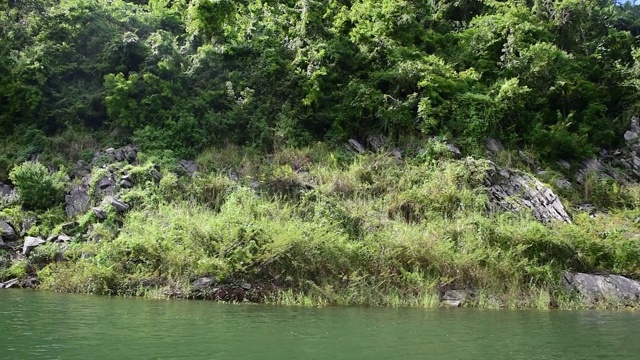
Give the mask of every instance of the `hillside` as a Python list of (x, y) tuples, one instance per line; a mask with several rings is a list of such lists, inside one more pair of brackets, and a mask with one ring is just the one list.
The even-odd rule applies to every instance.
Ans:
[(640, 156), (640, 125), (637, 118), (640, 82), (640, 9), (634, 5), (600, 1), (488, 1), (431, 2), (400, 0), (262, 1), (194, 0), (5, 1), (0, 7), (0, 282), (59, 291), (309, 304), (433, 306), (447, 301), (447, 292), (471, 305), (495, 307), (638, 306), (640, 284), (620, 297), (594, 294), (571, 282), (584, 274), (619, 274), (631, 279), (640, 278)]

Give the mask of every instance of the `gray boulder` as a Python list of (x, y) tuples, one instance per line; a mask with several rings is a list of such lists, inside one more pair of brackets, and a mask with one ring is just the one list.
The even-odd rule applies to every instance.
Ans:
[(91, 166), (82, 160), (79, 160), (76, 164), (74, 168), (71, 172), (71, 174), (73, 178), (82, 178), (87, 176), (90, 175), (91, 171)]
[(504, 148), (502, 144), (497, 139), (491, 138), (487, 138), (485, 142), (485, 146), (487, 150), (490, 154), (495, 155), (504, 150)]
[(357, 141), (354, 139), (349, 139), (347, 149), (352, 152), (354, 152), (360, 154), (364, 154), (366, 151), (363, 145), (362, 145)]
[(441, 297), (441, 305), (448, 307), (459, 307), (463, 306), (465, 302), (471, 299), (474, 295), (473, 291), (467, 290), (447, 290)]
[(459, 159), (462, 155), (462, 153), (458, 147), (451, 143), (447, 143), (446, 145), (448, 149), (453, 156), (454, 158)]
[(179, 162), (180, 170), (187, 175), (191, 177), (198, 171), (197, 166), (195, 162), (190, 160), (180, 160)]
[(130, 207), (129, 205), (111, 196), (107, 196), (102, 202), (102, 206), (113, 206), (116, 210), (117, 211), (122, 213), (127, 211), (131, 208)]
[(128, 189), (133, 187), (133, 184), (128, 180), (122, 179), (120, 182), (120, 187), (124, 189)]
[(606, 301), (611, 301), (634, 306), (640, 305), (640, 282), (618, 275), (595, 275), (580, 273), (575, 273), (565, 272), (563, 276), (566, 288), (578, 295), (586, 302), (590, 304)]
[(97, 185), (98, 187), (98, 191), (101, 195), (106, 196), (115, 194), (117, 190), (116, 187), (116, 183), (112, 176), (105, 176), (99, 180)]
[(70, 191), (65, 197), (65, 208), (66, 212), (69, 217), (73, 217), (77, 215), (85, 212), (89, 209), (90, 203), (90, 197), (86, 186), (82, 185)]
[(8, 223), (0, 219), (0, 241), (4, 240), (9, 241), (14, 241), (18, 238), (17, 237), (16, 233), (13, 227)]
[(215, 277), (203, 277), (196, 280), (192, 283), (192, 287), (195, 289), (200, 289), (215, 285), (216, 281)]
[(120, 179), (120, 186), (125, 189), (134, 187), (133, 186), (133, 180), (130, 173), (125, 173)]
[(93, 207), (92, 210), (97, 219), (101, 220), (105, 220), (107, 218), (107, 214), (105, 210), (101, 208), (97, 207)]
[(638, 138), (639, 134), (635, 132), (631, 131), (626, 131), (624, 135), (624, 137), (625, 141), (630, 142)]
[(61, 235), (56, 235), (49, 237), (46, 241), (46, 242), (57, 243), (66, 243), (71, 241), (71, 237), (65, 234), (59, 234)]
[(571, 223), (571, 219), (559, 198), (552, 190), (537, 179), (531, 175), (514, 170), (499, 167), (492, 162), (489, 162), (485, 180), (486, 185), (489, 191), (491, 210), (495, 212), (506, 211), (518, 212), (525, 209), (529, 210), (538, 221), (545, 223), (558, 220)]
[(18, 279), (12, 279), (5, 282), (0, 282), (0, 289), (3, 289), (16, 288), (20, 286), (20, 283)]
[(156, 182), (158, 182), (162, 180), (163, 176), (160, 172), (158, 167), (150, 170), (150, 174)]
[(45, 243), (46, 243), (46, 241), (40, 237), (26, 237), (24, 242), (23, 249), (23, 255), (27, 256), (32, 250), (41, 245)]

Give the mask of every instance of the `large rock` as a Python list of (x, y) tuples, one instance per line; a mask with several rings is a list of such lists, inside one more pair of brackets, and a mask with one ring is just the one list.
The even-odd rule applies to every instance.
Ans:
[(193, 175), (198, 171), (197, 166), (195, 162), (190, 160), (180, 160), (179, 162), (180, 170), (187, 175), (191, 177), (195, 176)]
[(116, 183), (114, 179), (110, 174), (109, 176), (105, 176), (98, 180), (97, 187), (97, 191), (100, 195), (105, 196), (113, 195), (117, 192)]
[(5, 282), (0, 282), (0, 289), (4, 289), (15, 288), (20, 286), (20, 283), (18, 279), (12, 279)]
[(606, 301), (611, 301), (628, 305), (636, 306), (640, 305), (640, 282), (618, 275), (595, 275), (580, 273), (574, 273), (566, 272), (563, 276), (566, 287), (578, 295), (585, 301), (590, 304)]
[(624, 135), (624, 137), (625, 141), (630, 142), (638, 138), (639, 134), (635, 132), (631, 131), (626, 131)]
[(122, 201), (115, 198), (111, 196), (107, 196), (102, 202), (102, 207), (109, 206), (109, 205), (114, 207), (116, 211), (122, 213), (128, 211), (130, 208), (130, 206)]
[(92, 210), (97, 219), (103, 221), (101, 220), (105, 220), (107, 217), (107, 213), (104, 209), (97, 207), (93, 207)]
[(192, 287), (195, 289), (201, 289), (209, 287), (215, 285), (216, 281), (216, 277), (203, 277), (196, 280), (192, 283)]
[(88, 193), (88, 188), (84, 185), (80, 185), (74, 189), (69, 192), (65, 197), (65, 208), (66, 212), (69, 217), (73, 217), (79, 214), (86, 212), (90, 207), (90, 197)]
[(14, 241), (18, 238), (17, 237), (16, 233), (13, 227), (8, 223), (0, 219), (0, 243), (2, 240), (9, 241)]
[(23, 249), (23, 255), (27, 256), (32, 250), (41, 245), (45, 243), (46, 243), (46, 241), (40, 237), (26, 237), (24, 242)]
[(496, 155), (500, 152), (504, 150), (504, 148), (502, 144), (497, 139), (491, 138), (487, 138), (485, 142), (485, 146), (488, 152), (492, 155)]
[(559, 198), (552, 190), (537, 179), (531, 175), (514, 170), (499, 167), (492, 162), (489, 162), (489, 167), (485, 181), (490, 194), (490, 206), (493, 211), (511, 211), (518, 212), (524, 209), (528, 209), (538, 221), (546, 223), (553, 221), (558, 221), (571, 222), (571, 219)]
[(214, 295), (216, 290), (214, 287), (218, 280), (214, 277), (203, 277), (199, 278), (192, 283), (192, 288), (189, 296), (196, 299), (214, 299)]
[(469, 290), (447, 290), (441, 297), (441, 305), (448, 307), (459, 307), (463, 306), (466, 301), (474, 297), (474, 293)]
[(0, 196), (11, 196), (14, 192), (15, 190), (10, 185), (0, 182)]
[(353, 139), (349, 139), (348, 141), (347, 150), (351, 151), (352, 152), (360, 154), (364, 154), (366, 151), (363, 145), (360, 144), (357, 140)]

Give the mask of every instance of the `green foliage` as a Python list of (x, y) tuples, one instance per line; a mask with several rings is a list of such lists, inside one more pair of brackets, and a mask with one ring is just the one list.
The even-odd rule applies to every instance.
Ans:
[(45, 166), (40, 163), (34, 162), (26, 162), (15, 167), (9, 175), (15, 185), (21, 200), (25, 208), (33, 210), (43, 211), (58, 205), (62, 204), (64, 197), (64, 192), (67, 180), (67, 177), (64, 171), (60, 170), (52, 174)]
[(513, 1), (506, 2), (426, 3), (399, 0), (265, 2), (261, 1), (164, 1), (136, 2), (97, 0), (67, 0), (40, 6), (10, 6), (2, 15), (3, 33), (10, 34), (0, 49), (0, 123), (5, 137), (32, 126), (48, 134), (85, 125), (92, 129), (118, 130), (119, 139), (134, 140), (143, 150), (160, 151), (170, 149), (180, 157), (193, 157), (206, 147), (239, 144), (270, 150), (288, 146), (304, 146), (316, 139), (344, 140), (350, 137), (382, 133), (395, 140), (420, 135), (443, 135), (459, 139), (461, 145), (472, 148), (491, 135), (508, 144), (532, 146), (546, 158), (586, 156), (598, 148), (616, 146), (626, 118), (637, 109), (638, 66), (636, 6), (618, 6), (609, 2), (588, 1), (589, 12), (572, 0), (549, 3)]
[[(638, 272), (635, 229), (630, 217), (639, 203), (638, 189), (588, 175), (581, 189), (566, 189), (567, 196), (613, 210), (611, 224), (578, 217), (577, 224), (541, 226), (525, 215), (489, 217), (481, 161), (453, 160), (445, 139), (456, 142), (465, 154), (478, 153), (487, 136), (499, 139), (509, 148), (524, 148), (536, 164), (589, 157), (596, 149), (618, 147), (629, 116), (637, 113), (640, 84), (639, 7), (599, 1), (507, 1), (425, 2), (402, 0), (307, 1), (215, 0), (179, 1), (65, 0), (3, 3), (0, 10), (0, 181), (9, 176), (17, 187), (21, 204), (43, 215), (32, 233), (46, 233), (60, 226), (65, 178), (62, 170), (52, 174), (41, 163), (24, 162), (40, 155), (43, 163), (60, 165), (88, 159), (103, 142), (111, 146), (133, 141), (144, 153), (139, 166), (126, 166), (136, 185), (120, 195), (136, 209), (128, 216), (109, 210), (108, 219), (98, 224), (91, 212), (80, 217), (81, 228), (104, 242), (66, 252), (69, 262), (48, 264), (41, 272), (44, 288), (97, 293), (137, 294), (154, 286), (184, 286), (198, 276), (213, 275), (234, 280), (250, 279), (289, 289), (272, 301), (335, 304), (433, 303), (435, 285), (474, 285), (491, 292), (515, 294), (524, 288), (541, 304), (557, 293), (556, 275), (562, 270)], [(405, 162), (383, 153), (353, 157), (312, 145), (317, 139), (341, 144), (347, 139), (381, 134), (393, 145), (405, 145)], [(191, 180), (172, 174), (181, 158), (196, 159), (201, 171)], [(507, 150), (498, 155), (497, 162), (525, 170), (533, 166)], [(2, 212), (14, 216), (16, 199), (2, 199)]]

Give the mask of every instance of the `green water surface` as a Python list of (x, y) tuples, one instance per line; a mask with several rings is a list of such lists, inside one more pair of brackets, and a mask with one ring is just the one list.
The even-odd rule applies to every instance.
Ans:
[(528, 311), (452, 309), (328, 308), (317, 309), (260, 305), (232, 305), (195, 301), (129, 299), (14, 290), (2, 290), (0, 294), (0, 359), (304, 359), (619, 359), (640, 359), (640, 314), (631, 312), (565, 311)]

